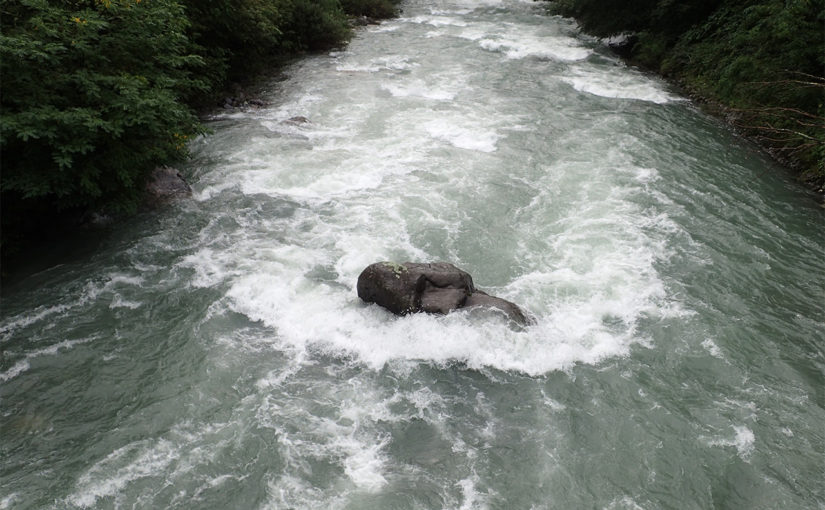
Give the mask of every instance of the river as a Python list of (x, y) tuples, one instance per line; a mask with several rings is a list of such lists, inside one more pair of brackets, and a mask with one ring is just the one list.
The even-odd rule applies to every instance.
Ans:
[[(100, 241), (93, 254), (44, 270), (4, 289), (0, 327), (0, 508), (500, 509), (825, 508), (825, 233), (822, 210), (792, 178), (665, 83), (622, 64), (601, 42), (578, 33), (574, 21), (548, 15), (543, 4), (511, 0), (406, 0), (402, 17), (360, 30), (347, 48), (292, 63), (263, 93), (265, 108), (221, 112), (208, 123), (213, 133), (192, 142), (193, 159), (182, 170), (194, 188), (193, 197), (128, 220)], [(379, 260), (449, 261), (472, 273), (477, 286), (519, 304), (537, 319), (533, 326), (514, 328), (496, 314), (417, 315), (400, 318), (358, 300), (354, 286), (361, 269)]]

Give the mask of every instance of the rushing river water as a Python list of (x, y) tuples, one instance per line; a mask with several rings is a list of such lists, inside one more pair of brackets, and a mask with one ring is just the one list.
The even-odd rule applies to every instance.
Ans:
[[(221, 113), (210, 124), (214, 133), (193, 143), (194, 160), (184, 168), (195, 196), (117, 226), (92, 256), (35, 274), (4, 290), (0, 332), (0, 508), (451, 509), (825, 508), (825, 232), (822, 211), (798, 185), (661, 81), (622, 65), (600, 42), (578, 34), (573, 21), (547, 15), (542, 4), (507, 0), (409, 0), (401, 18), (362, 30), (346, 49), (299, 61), (267, 89), (268, 108)], [(478, 286), (520, 304), (538, 320), (523, 330), (495, 315), (397, 316), (358, 301), (354, 285), (361, 269), (378, 260), (450, 261), (472, 273)], [(308, 123), (284, 121), (299, 115)]]

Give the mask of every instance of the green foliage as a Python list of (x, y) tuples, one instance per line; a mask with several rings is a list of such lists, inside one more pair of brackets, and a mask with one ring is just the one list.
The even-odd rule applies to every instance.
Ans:
[(586, 31), (602, 37), (629, 32), (648, 32), (657, 34), (657, 39), (673, 40), (680, 34), (695, 24), (705, 19), (720, 4), (720, 0), (696, 0), (689, 2), (680, 2), (673, 0), (559, 0), (554, 3), (554, 10), (565, 16), (575, 17)]
[(809, 175), (825, 176), (825, 117), (822, 106), (825, 94), (825, 0), (702, 0), (694, 2), (678, 2), (674, 0), (559, 0), (554, 4), (557, 12), (577, 18), (583, 29), (600, 36), (634, 32), (638, 36), (630, 56), (631, 61), (677, 79), (698, 95), (717, 101), (731, 110), (739, 120), (738, 125), (772, 151), (791, 163), (803, 167)]
[(346, 17), (337, 0), (223, 0), (206, 2), (199, 0), (182, 0), (191, 23), (189, 35), (196, 52), (202, 55), (207, 65), (204, 74), (213, 90), (222, 88), (229, 81), (238, 81), (257, 71), (260, 66), (265, 65), (274, 57), (329, 48), (346, 40), (349, 35)]
[(0, 69), (3, 79), (0, 142), (2, 146), (2, 192), (26, 199), (48, 198), (57, 210), (75, 207), (103, 207), (113, 210), (133, 210), (148, 167), (185, 156), (183, 139), (199, 131), (197, 120), (179, 97), (203, 86), (190, 71), (201, 63), (198, 57), (187, 53), (186, 20), (179, 5), (171, 0), (104, 0), (65, 2), (42, 0), (23, 0), (3, 3), (0, 43)]
[(625, 32), (634, 32), (643, 30), (650, 22), (650, 16), (656, 4), (656, 0), (558, 0), (554, 5), (555, 10), (563, 15), (576, 18), (584, 30), (600, 37), (605, 37)]
[(313, 51), (322, 50), (339, 44), (350, 35), (345, 13), (341, 8), (338, 0), (291, 0), (286, 2), (284, 30), (289, 42), (285, 48), (294, 51), (312, 50)]
[[(347, 16), (339, 0), (1, 0), (0, 5), (0, 75), (3, 81), (0, 102), (0, 161), (3, 251), (9, 248), (7, 240), (29, 234), (51, 216), (67, 211), (130, 212), (138, 205), (146, 176), (154, 167), (186, 157), (186, 139), (203, 131), (192, 108), (207, 103), (233, 81), (242, 81), (277, 57), (330, 48), (347, 40), (350, 34)], [(391, 15), (383, 6), (394, 0), (344, 0), (350, 14)]]
[(634, 49), (633, 57), (636, 62), (645, 67), (654, 68), (664, 59), (669, 49), (669, 43), (668, 39), (665, 35), (648, 31), (644, 31), (638, 34), (637, 42)]

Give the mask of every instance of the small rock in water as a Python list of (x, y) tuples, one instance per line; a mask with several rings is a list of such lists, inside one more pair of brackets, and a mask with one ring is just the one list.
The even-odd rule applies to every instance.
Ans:
[(281, 122), (283, 124), (290, 124), (294, 125), (305, 124), (310, 122), (309, 119), (303, 116), (295, 116)]
[(263, 107), (267, 105), (266, 101), (256, 98), (251, 98), (247, 99), (245, 95), (241, 93), (239, 96), (227, 97), (222, 101), (222, 107), (229, 110), (238, 108)]
[(421, 312), (440, 314), (446, 314), (456, 309), (480, 307), (500, 310), (512, 321), (520, 325), (533, 324), (533, 319), (528, 316), (514, 303), (487, 294), (475, 288), (471, 275), (451, 264), (443, 262), (433, 263), (418, 263), (408, 262), (401, 264), (390, 262), (379, 262), (370, 265), (360, 274), (357, 284), (358, 296), (364, 301), (377, 304), (398, 315)]
[(374, 18), (363, 16), (359, 16), (350, 18), (349, 22), (350, 26), (355, 27), (361, 27), (369, 25), (376, 25), (380, 24), (380, 21)]
[(191, 188), (181, 175), (176, 169), (169, 167), (158, 167), (151, 173), (149, 181), (146, 186), (146, 190), (150, 197), (157, 201), (160, 201), (180, 196), (191, 195)]

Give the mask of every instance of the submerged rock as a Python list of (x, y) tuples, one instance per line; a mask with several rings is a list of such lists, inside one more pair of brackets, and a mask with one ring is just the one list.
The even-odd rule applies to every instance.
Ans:
[(237, 96), (226, 97), (223, 101), (219, 103), (224, 109), (235, 109), (258, 108), (266, 106), (266, 102), (258, 98), (247, 98), (242, 92)]
[(492, 308), (502, 311), (510, 320), (520, 325), (525, 325), (533, 322), (517, 305), (503, 299), (492, 296), (475, 288), (471, 275), (451, 264), (443, 262), (433, 263), (408, 263), (377, 262), (364, 269), (358, 278), (357, 287), (358, 296), (364, 301), (377, 304), (398, 315), (422, 312), (440, 314), (446, 314), (456, 309), (477, 307)]
[(380, 24), (380, 21), (374, 18), (363, 15), (361, 16), (357, 16), (349, 18), (349, 23), (351, 27), (362, 27), (370, 25), (376, 25)]
[(309, 119), (303, 116), (295, 116), (281, 122), (281, 124), (298, 125), (310, 123)]
[(146, 190), (150, 198), (156, 201), (162, 201), (182, 196), (187, 196), (191, 194), (191, 188), (181, 175), (176, 169), (169, 167), (158, 167), (151, 173), (149, 182), (147, 183)]
[(523, 312), (517, 305), (504, 299), (489, 295), (482, 291), (478, 290), (468, 297), (464, 304), (465, 308), (481, 307), (498, 309), (506, 314), (510, 320), (522, 325), (530, 324), (535, 321)]

